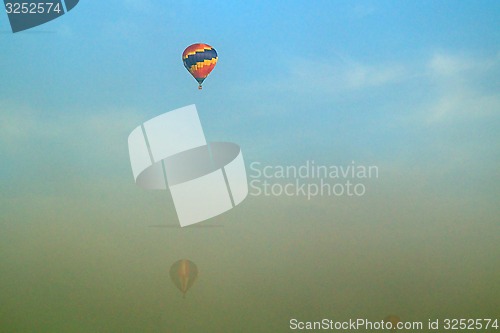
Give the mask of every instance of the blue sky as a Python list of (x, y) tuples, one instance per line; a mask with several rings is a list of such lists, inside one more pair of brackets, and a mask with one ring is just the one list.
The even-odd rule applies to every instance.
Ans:
[[(68, 150), (90, 140), (103, 141), (123, 153), (126, 147), (124, 137), (137, 123), (174, 108), (196, 102), (209, 140), (227, 140), (240, 143), (249, 160), (262, 160), (277, 163), (298, 163), (310, 158), (329, 163), (361, 162), (427, 168), (452, 168), (457, 175), (474, 166), (480, 169), (480, 181), (490, 177), (498, 164), (500, 31), (497, 20), (500, 8), (497, 1), (427, 1), (419, 2), (361, 1), (290, 2), (286, 4), (261, 2), (150, 1), (81, 2), (76, 10), (53, 22), (23, 33), (10, 34), (5, 15), (0, 27), (2, 74), (0, 94), (3, 133), (0, 146), (10, 162), (10, 155), (45, 142), (50, 146), (56, 140)], [(219, 51), (219, 63), (200, 93), (179, 57), (185, 46), (195, 42), (207, 42)], [(13, 149), (12, 133), (23, 137), (25, 145)], [(124, 164), (116, 155), (105, 162), (103, 155), (98, 158), (105, 165)], [(95, 163), (90, 156), (83, 163)]]

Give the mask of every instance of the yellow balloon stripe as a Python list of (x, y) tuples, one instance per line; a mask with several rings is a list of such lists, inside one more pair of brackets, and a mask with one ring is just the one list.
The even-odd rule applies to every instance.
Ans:
[(199, 62), (193, 65), (189, 68), (189, 71), (192, 73), (198, 69), (205, 67), (205, 66), (214, 65), (217, 63), (218, 58), (214, 58), (209, 60), (204, 60), (203, 62)]
[(197, 53), (198, 52), (202, 52), (212, 50), (212, 48), (200, 48), (186, 54), (183, 59), (187, 59), (190, 55), (193, 55)]

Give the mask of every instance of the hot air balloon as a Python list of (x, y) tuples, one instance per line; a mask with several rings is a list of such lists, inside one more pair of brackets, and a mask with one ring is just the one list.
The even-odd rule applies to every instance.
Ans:
[(391, 323), (392, 324), (392, 328), (389, 330), (392, 332), (396, 332), (397, 330), (397, 325), (400, 321), (400, 319), (398, 316), (394, 315), (389, 315), (383, 320), (387, 323)]
[(195, 264), (189, 260), (183, 259), (179, 260), (172, 265), (170, 269), (170, 276), (172, 280), (176, 286), (183, 294), (183, 298), (185, 298), (185, 294), (191, 287), (195, 281), (198, 274), (198, 270)]
[(203, 82), (213, 69), (217, 63), (218, 57), (217, 53), (215, 49), (209, 45), (201, 43), (197, 43), (187, 47), (184, 51), (182, 56), (183, 62), (185, 67), (198, 82), (199, 84), (199, 89), (202, 89), (202, 84)]

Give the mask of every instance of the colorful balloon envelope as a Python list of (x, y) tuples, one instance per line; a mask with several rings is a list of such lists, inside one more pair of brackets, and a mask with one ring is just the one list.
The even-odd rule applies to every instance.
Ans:
[(182, 57), (184, 65), (194, 78), (198, 81), (199, 85), (199, 89), (202, 89), (202, 84), (203, 82), (214, 68), (217, 62), (218, 58), (217, 52), (214, 48), (209, 45), (201, 43), (197, 43), (192, 45), (191, 45), (184, 50)]
[(185, 297), (186, 292), (191, 288), (195, 281), (198, 275), (198, 270), (195, 264), (189, 260), (183, 259), (179, 260), (172, 265), (170, 269), (170, 276), (172, 280), (178, 289), (183, 293), (183, 297)]
[(385, 323), (386, 322), (390, 322), (392, 325), (392, 329), (389, 331), (393, 332), (396, 332), (397, 330), (397, 325), (400, 321), (400, 319), (398, 316), (394, 315), (388, 315), (388, 316), (384, 318)]

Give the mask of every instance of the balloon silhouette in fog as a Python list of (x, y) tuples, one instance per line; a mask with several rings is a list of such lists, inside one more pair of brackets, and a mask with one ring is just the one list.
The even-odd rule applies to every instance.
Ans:
[(199, 84), (199, 89), (202, 89), (202, 84), (203, 82), (214, 68), (218, 60), (218, 56), (216, 50), (209, 45), (201, 43), (197, 43), (189, 46), (185, 49), (182, 55), (183, 62), (185, 67), (198, 82)]
[(178, 289), (183, 293), (183, 297), (185, 297), (186, 292), (190, 289), (197, 278), (198, 272), (197, 266), (191, 261), (186, 259), (183, 259), (176, 262), (171, 266), (170, 271), (170, 276), (172, 280)]
[(400, 321), (400, 319), (398, 316), (394, 315), (389, 315), (383, 320), (386, 322), (388, 322), (392, 324), (392, 329), (389, 331), (393, 332), (396, 332), (397, 330), (397, 325)]

